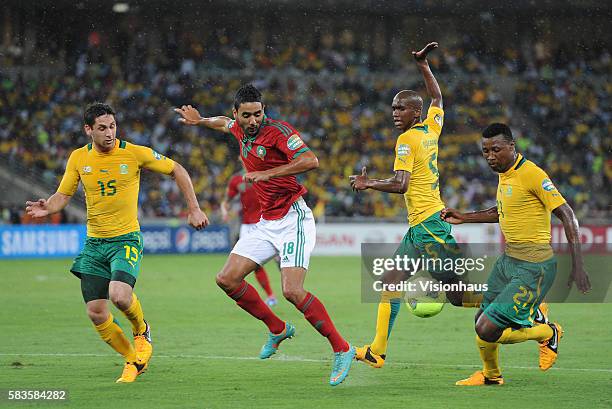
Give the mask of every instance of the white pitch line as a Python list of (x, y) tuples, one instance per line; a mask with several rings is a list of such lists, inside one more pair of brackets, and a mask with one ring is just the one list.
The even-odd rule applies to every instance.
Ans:
[[(211, 355), (182, 355), (154, 355), (155, 358), (168, 359), (190, 359), (213, 360), (234, 360), (249, 361), (251, 360), (258, 361), (261, 359), (257, 357), (223, 356)], [(102, 357), (107, 358), (116, 357), (117, 355), (107, 354), (75, 353), (0, 353), (0, 356), (5, 356), (43, 357)], [(425, 367), (458, 368), (480, 368), (480, 365), (470, 364), (448, 364), (426, 363), (402, 362), (389, 362), (387, 365), (397, 366), (402, 365)], [(276, 361), (299, 362), (326, 363), (331, 362), (331, 359), (311, 359), (294, 356), (278, 355), (272, 359)], [(612, 369), (602, 368), (572, 368), (554, 367), (550, 370), (562, 371), (595, 372), (612, 373)], [(510, 366), (504, 365), (504, 367), (510, 369), (539, 370), (539, 367), (519, 366)]]

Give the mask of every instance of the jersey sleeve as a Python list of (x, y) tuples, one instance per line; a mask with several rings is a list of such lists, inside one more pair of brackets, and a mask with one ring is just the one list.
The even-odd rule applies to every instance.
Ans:
[(78, 166), (77, 162), (78, 150), (74, 150), (69, 157), (63, 177), (57, 190), (58, 192), (68, 196), (73, 196), (77, 189), (80, 178), (78, 171)]
[(286, 154), (289, 160), (293, 160), (302, 154), (311, 150), (302, 139), (298, 131), (296, 130), (290, 125), (284, 122), (282, 122), (277, 128), (280, 135), (278, 137), (275, 145), (277, 149)]
[(428, 111), (426, 119), (423, 123), (428, 126), (428, 130), (435, 132), (438, 136), (441, 134), (444, 121), (444, 110), (438, 107), (431, 106)]
[(398, 138), (396, 143), (395, 152), (394, 171), (405, 171), (412, 172), (414, 164), (416, 152), (416, 147), (412, 145), (409, 141), (408, 134), (403, 132)]
[(237, 122), (233, 119), (232, 119), (227, 123), (226, 127), (229, 131), (232, 136), (239, 142), (240, 142), (241, 136), (240, 132), (241, 130)]
[(227, 195), (228, 199), (233, 199), (239, 192), (238, 188), (240, 181), (241, 177), (239, 176), (235, 176), (230, 179), (227, 190)]
[(169, 158), (165, 157), (149, 147), (131, 144), (126, 145), (130, 151), (136, 156), (139, 166), (163, 174), (169, 174), (174, 170), (175, 162)]
[(529, 190), (541, 200), (547, 210), (548, 211), (552, 211), (567, 202), (556, 188), (546, 172), (536, 166), (532, 169), (527, 176), (528, 178)]

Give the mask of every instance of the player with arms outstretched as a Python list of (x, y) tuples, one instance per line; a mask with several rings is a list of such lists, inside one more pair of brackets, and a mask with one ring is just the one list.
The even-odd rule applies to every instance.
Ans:
[[(222, 218), (224, 222), (228, 222), (230, 218), (230, 202), (238, 196), (241, 204), (241, 213), (242, 223), (240, 229), (240, 237), (246, 236), (251, 231), (255, 229), (256, 223), (260, 220), (262, 212), (259, 203), (257, 195), (252, 183), (249, 183), (244, 180), (244, 172), (240, 172), (232, 176), (221, 205)], [(277, 300), (272, 290), (267, 272), (263, 266), (259, 266), (254, 272), (256, 279), (266, 293), (266, 304), (272, 307), (277, 304)]]
[[(369, 189), (390, 193), (403, 194), (405, 199), (410, 227), (398, 249), (396, 254), (407, 254), (414, 258), (435, 256), (442, 257), (456, 257), (461, 253), (452, 235), (450, 224), (440, 219), (439, 212), (445, 207), (440, 195), (437, 161), (438, 155), (438, 140), (442, 131), (444, 116), (442, 96), (439, 86), (427, 62), (427, 54), (437, 48), (439, 43), (432, 42), (420, 51), (412, 53), (424, 80), (431, 102), (426, 118), (422, 121), (423, 100), (416, 91), (402, 90), (393, 98), (392, 107), (394, 124), (402, 133), (397, 140), (395, 149), (394, 176), (384, 180), (368, 178), (365, 166), (361, 175), (350, 176), (352, 189), (359, 191)], [(401, 292), (383, 291), (378, 308), (376, 334), (372, 343), (356, 349), (356, 358), (377, 369), (384, 365), (389, 337), (401, 304)], [(453, 305), (471, 307), (479, 305), (483, 295), (466, 291), (462, 292), (447, 292), (447, 297)], [(453, 273), (439, 273), (431, 271), (432, 277), (446, 283), (456, 282), (459, 278)], [(385, 282), (397, 282), (406, 278), (403, 272), (392, 272), (382, 277)]]
[(299, 133), (288, 123), (266, 117), (260, 91), (250, 84), (242, 87), (236, 93), (233, 110), (234, 120), (224, 116), (202, 118), (197, 110), (189, 105), (175, 109), (181, 116), (180, 121), (188, 125), (199, 125), (230, 134), (239, 142), (241, 157), (247, 171), (243, 180), (254, 184), (262, 212), (262, 217), (253, 230), (239, 239), (228, 258), (226, 263), (216, 278), (217, 284), (243, 309), (256, 318), (262, 320), (269, 329), (268, 339), (260, 353), (260, 359), (266, 359), (273, 355), (282, 341), (295, 335), (295, 327), (277, 317), (263, 301), (255, 289), (244, 280), (247, 275), (276, 255), (280, 255), (281, 280), (284, 297), (296, 307), (319, 333), (328, 339), (334, 352), (334, 361), (329, 385), (335, 386), (342, 382), (348, 374), (355, 351), (336, 329), (322, 302), (303, 287), (311, 253), (314, 247), (316, 238), (315, 222), (311, 211), (301, 196), (307, 191), (296, 179), (295, 175), (309, 171), (318, 167), (318, 159), (300, 137)]
[(482, 153), (492, 170), (498, 173), (497, 205), (489, 209), (467, 213), (448, 208), (441, 211), (441, 218), (452, 224), (471, 223), (499, 223), (506, 242), (504, 254), (496, 261), (487, 283), (488, 287), (481, 306), (476, 315), (476, 339), (484, 369), (455, 384), (463, 386), (500, 385), (504, 383), (498, 359), (499, 345), (518, 343), (530, 340), (539, 341), (539, 368), (544, 371), (548, 370), (557, 359), (559, 343), (564, 331), (558, 323), (534, 325), (533, 315), (552, 285), (556, 275), (557, 263), (551, 244), (551, 211), (562, 221), (572, 254), (572, 269), (568, 285), (575, 281), (579, 291), (586, 292), (591, 288), (589, 277), (584, 269), (580, 245), (579, 225), (573, 211), (544, 171), (515, 150), (515, 141), (509, 127), (504, 124), (495, 123), (486, 128), (482, 135)]
[[(141, 168), (172, 176), (181, 190), (188, 204), (188, 222), (193, 228), (200, 229), (208, 226), (208, 219), (199, 207), (189, 174), (181, 165), (147, 147), (132, 144), (116, 138), (115, 112), (107, 104), (95, 103), (86, 108), (84, 115), (84, 130), (91, 139), (91, 143), (73, 151), (69, 157), (64, 175), (57, 192), (47, 199), (26, 203), (26, 212), (36, 219), (61, 211), (68, 203), (76, 191), (80, 180), (84, 187), (87, 209), (87, 236), (84, 248), (74, 261), (70, 271), (81, 280), (81, 289), (88, 315), (102, 339), (126, 359), (121, 377), (116, 382), (130, 383), (147, 368), (152, 352), (152, 347), (149, 324), (145, 321), (140, 301), (133, 291), (140, 269), (143, 249), (143, 240), (137, 217), (137, 210)], [(109, 310), (107, 302), (108, 298), (130, 321), (134, 338), (134, 345), (129, 341)]]

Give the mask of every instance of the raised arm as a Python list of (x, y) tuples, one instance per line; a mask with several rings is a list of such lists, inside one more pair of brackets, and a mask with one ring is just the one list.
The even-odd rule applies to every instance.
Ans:
[(572, 259), (572, 270), (568, 282), (568, 287), (570, 287), (574, 281), (578, 289), (584, 293), (588, 292), (591, 288), (590, 278), (584, 268), (582, 255), (578, 221), (571, 207), (566, 202), (560, 206), (554, 209), (553, 212), (563, 223), (564, 229), (570, 248)]
[(441, 219), (446, 221), (451, 224), (476, 223), (499, 223), (499, 216), (496, 205), (487, 209), (467, 213), (463, 213), (453, 208), (446, 208), (442, 210), (440, 215)]
[(218, 131), (226, 133), (230, 132), (227, 126), (231, 119), (231, 118), (225, 116), (205, 117), (207, 118), (201, 116), (198, 110), (190, 105), (184, 105), (180, 108), (175, 108), (174, 111), (180, 115), (179, 122), (187, 125), (198, 126), (196, 125), (203, 126)]
[(427, 58), (428, 53), (439, 47), (437, 42), (431, 42), (425, 46), (421, 51), (411, 51), (414, 57), (425, 82), (428, 94), (432, 98), (431, 106), (443, 108), (442, 96), (440, 88), (430, 68), (426, 56)]
[(366, 167), (364, 165), (361, 175), (353, 175), (349, 177), (352, 189), (356, 191), (371, 189), (383, 192), (403, 194), (407, 192), (409, 184), (411, 173), (407, 171), (402, 171), (400, 170), (396, 171), (393, 177), (386, 179), (368, 179)]
[(26, 213), (33, 218), (41, 218), (60, 211), (67, 206), (72, 196), (66, 195), (57, 191), (47, 199), (39, 199), (35, 202), (29, 201), (26, 202)]
[(188, 209), (188, 223), (193, 227), (198, 230), (205, 228), (210, 223), (205, 213), (201, 210), (198, 202), (195, 193), (191, 179), (184, 167), (177, 162), (175, 162), (174, 169), (170, 174), (173, 178), (181, 191), (186, 201)]

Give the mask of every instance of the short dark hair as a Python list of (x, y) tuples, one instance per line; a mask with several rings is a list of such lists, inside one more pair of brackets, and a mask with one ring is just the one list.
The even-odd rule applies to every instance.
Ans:
[(483, 138), (492, 138), (497, 136), (502, 135), (507, 142), (513, 142), (515, 141), (510, 128), (506, 124), (498, 123), (493, 123), (486, 127), (482, 133)]
[(251, 84), (246, 84), (241, 86), (236, 93), (234, 101), (234, 107), (237, 111), (241, 103), (258, 102), (262, 103), (262, 95), (260, 91), (256, 87)]
[(94, 102), (85, 108), (83, 119), (85, 124), (91, 127), (93, 126), (97, 117), (101, 116), (106, 114), (115, 116), (116, 114), (110, 105), (104, 103), (98, 102)]

